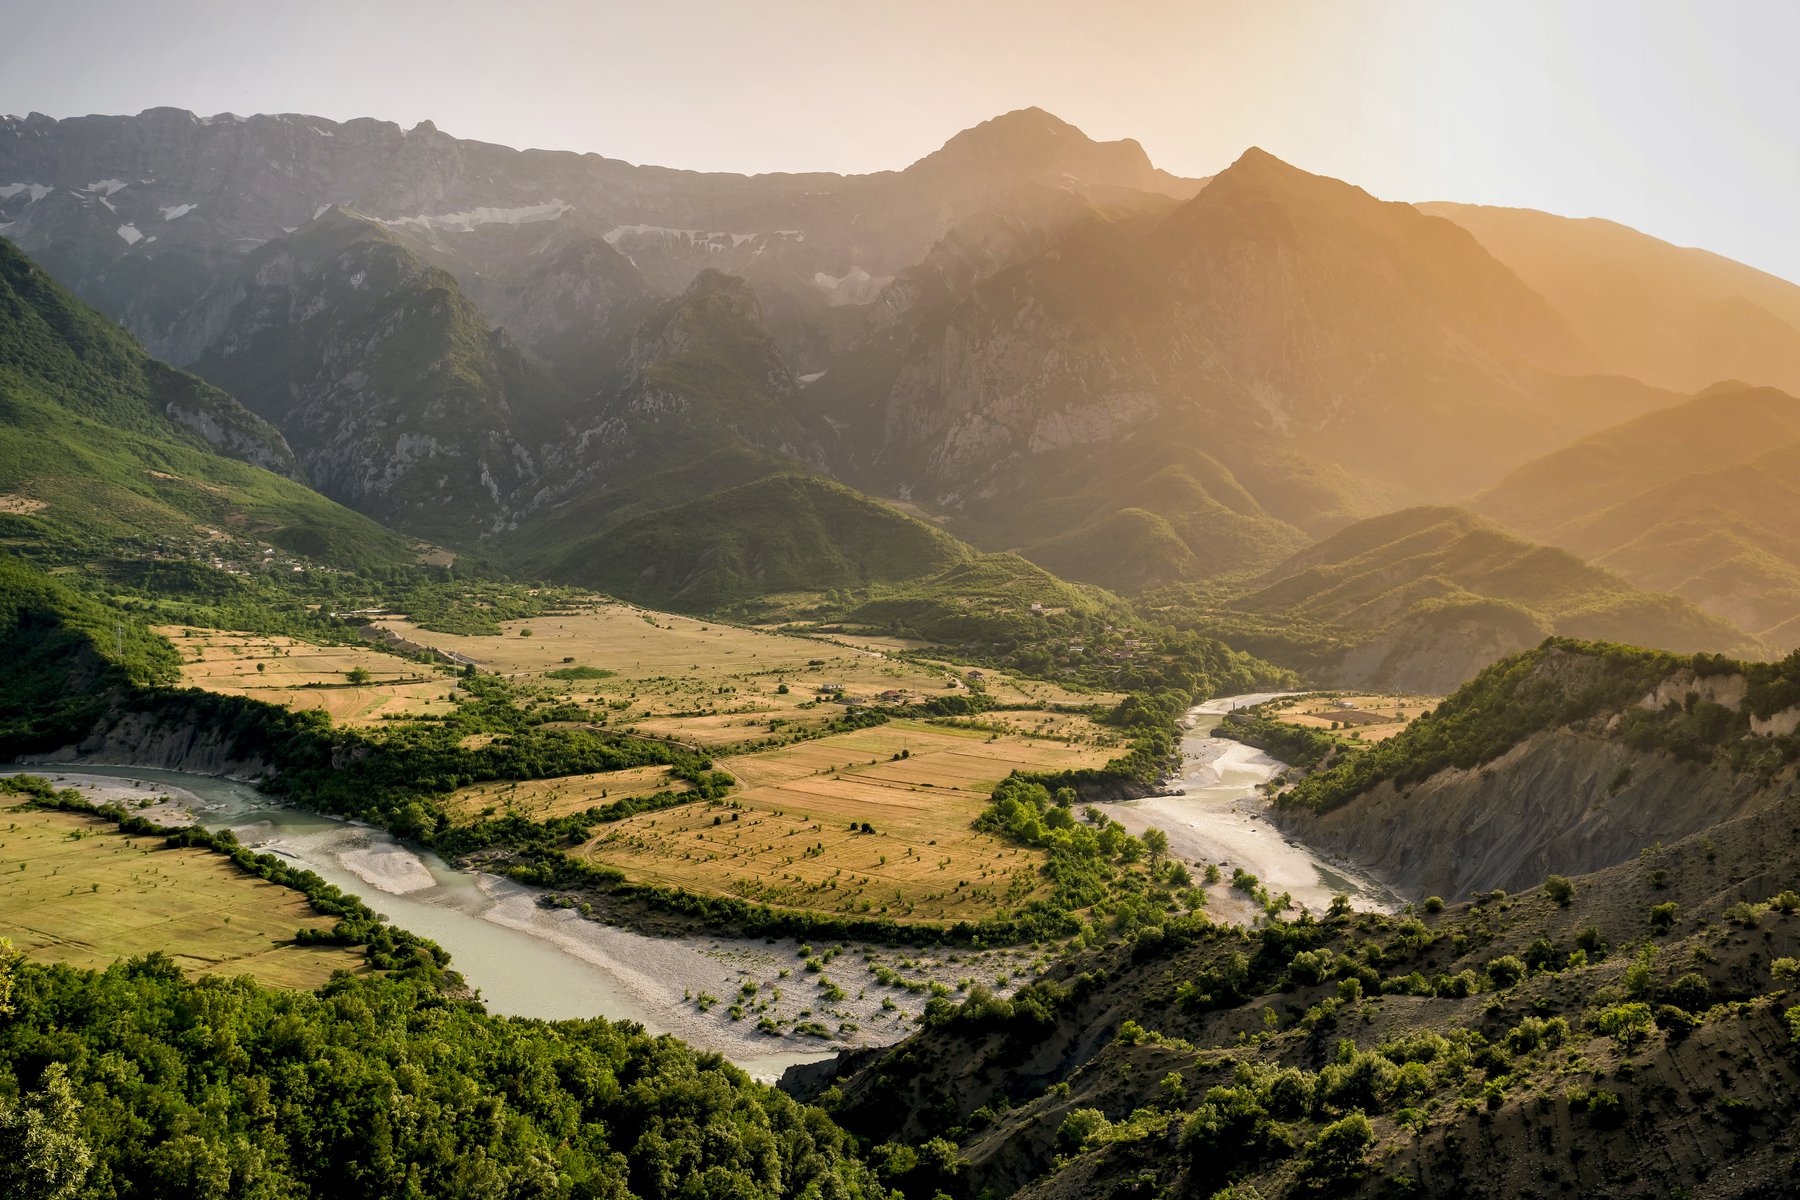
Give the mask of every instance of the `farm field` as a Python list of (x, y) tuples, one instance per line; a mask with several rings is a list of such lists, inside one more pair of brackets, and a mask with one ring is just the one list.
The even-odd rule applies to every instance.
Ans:
[(1382, 741), (1398, 733), (1419, 716), (1435, 707), (1439, 698), (1364, 693), (1301, 697), (1271, 703), (1262, 710), (1269, 716), (1281, 722), (1338, 734), (1365, 743)]
[[(416, 662), (366, 646), (315, 644), (290, 637), (180, 626), (157, 627), (182, 656), (182, 682), (188, 686), (228, 695), (239, 695), (296, 710), (323, 709), (338, 726), (368, 726), (390, 717), (444, 714), (455, 706), (448, 698), (456, 686), (455, 670)], [(351, 671), (367, 672), (367, 682), (351, 683)]]
[(241, 873), (224, 858), (202, 849), (166, 849), (161, 838), (126, 835), (100, 820), (69, 813), (22, 809), (19, 797), (0, 795), (0, 929), (29, 959), (99, 969), (119, 959), (161, 950), (189, 973), (231, 976), (247, 974), (270, 986), (310, 989), (325, 983), (335, 970), (364, 970), (363, 956), (353, 948), (292, 945), (297, 928), (329, 929), (334, 921), (315, 913), (299, 892)]
[(404, 639), (455, 656), (480, 668), (588, 705), (609, 724), (712, 747), (769, 736), (771, 720), (803, 729), (829, 723), (844, 711), (819, 689), (830, 686), (857, 700), (872, 701), (887, 691), (912, 700), (967, 690), (949, 667), (891, 659), (879, 652), (644, 610), (625, 604), (595, 601), (572, 612), (504, 623), (499, 636), (468, 636), (434, 632), (397, 617), (374, 622)]
[(493, 816), (515, 815), (540, 822), (584, 811), (591, 807), (631, 797), (667, 791), (686, 791), (691, 786), (684, 780), (672, 779), (667, 766), (650, 766), (611, 772), (469, 786), (444, 798), (442, 804), (456, 822), (465, 823)]
[(973, 716), (946, 719), (945, 724), (978, 729), (997, 727), (1032, 738), (1058, 740), (1072, 745), (1111, 749), (1116, 753), (1121, 752), (1128, 740), (1118, 729), (1099, 724), (1084, 712), (1064, 709), (1019, 709), (990, 711)]
[(577, 852), (620, 869), (636, 880), (796, 908), (913, 920), (978, 920), (1021, 903), (1039, 891), (1040, 853), (1003, 843), (971, 827), (998, 781), (1014, 770), (1034, 771), (1098, 766), (1111, 756), (1107, 750), (1077, 748), (1049, 739), (1008, 736), (920, 721), (900, 720), (756, 754), (720, 758), (716, 765), (737, 777), (744, 788), (723, 801), (699, 802), (610, 824)]

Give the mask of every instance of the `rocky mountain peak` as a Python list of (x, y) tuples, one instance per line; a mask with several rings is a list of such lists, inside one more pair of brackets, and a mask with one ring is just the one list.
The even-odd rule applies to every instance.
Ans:
[(1174, 178), (1156, 170), (1140, 143), (1130, 139), (1108, 142), (1095, 141), (1078, 128), (1040, 108), (1031, 107), (1003, 114), (956, 134), (941, 149), (909, 166), (905, 174), (934, 178), (981, 174), (999, 182), (1068, 180), (1082, 185), (1129, 188), (1146, 191), (1169, 191)]

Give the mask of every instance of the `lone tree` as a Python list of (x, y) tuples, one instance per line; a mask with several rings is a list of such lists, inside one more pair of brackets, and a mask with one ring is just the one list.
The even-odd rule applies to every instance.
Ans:
[(1599, 1032), (1613, 1038), (1622, 1049), (1629, 1052), (1646, 1040), (1654, 1028), (1654, 1023), (1651, 1010), (1647, 1004), (1640, 1002), (1631, 1002), (1613, 1006), (1603, 1011), (1595, 1022)]

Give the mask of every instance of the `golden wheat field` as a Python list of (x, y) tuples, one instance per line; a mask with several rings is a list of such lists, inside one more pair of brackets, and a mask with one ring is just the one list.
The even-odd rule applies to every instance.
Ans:
[[(588, 706), (609, 724), (710, 747), (766, 737), (785, 725), (797, 730), (820, 726), (844, 714), (840, 699), (902, 703), (965, 689), (956, 672), (942, 666), (893, 659), (881, 652), (645, 610), (623, 604), (597, 602), (568, 613), (506, 623), (497, 637), (437, 633), (393, 617), (375, 623), (407, 640)], [(603, 678), (556, 678), (562, 672), (578, 675), (606, 672)]]

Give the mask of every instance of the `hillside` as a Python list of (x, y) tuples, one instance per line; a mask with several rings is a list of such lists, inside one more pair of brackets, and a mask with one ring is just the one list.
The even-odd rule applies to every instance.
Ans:
[(1241, 615), (1280, 638), (1315, 630), (1340, 649), (1326, 652), (1315, 667), (1321, 677), (1350, 686), (1379, 686), (1430, 692), (1452, 689), (1497, 657), (1537, 644), (1548, 634), (1618, 640), (1688, 652), (1697, 650), (1743, 652), (1756, 642), (1741, 630), (1674, 597), (1639, 591), (1618, 576), (1583, 562), (1565, 551), (1521, 540), (1462, 509), (1422, 506), (1359, 522), (1294, 555), (1224, 603), (1219, 621)]
[(545, 445), (567, 438), (570, 403), (554, 383), (484, 322), (450, 275), (426, 265), (373, 222), (334, 207), (293, 234), (259, 247), (235, 274), (211, 290), (182, 318), (171, 337), (197, 372), (229, 391), (284, 432), (311, 484), (334, 499), (423, 537), (466, 541), (502, 526), (516, 496), (536, 483), (535, 463)]
[(1674, 246), (1609, 220), (1565, 218), (1531, 210), (1432, 202), (1417, 207), (1465, 226), (1488, 250), (1549, 301), (1600, 359), (1600, 369), (1689, 393), (1723, 379), (1739, 379), (1800, 394), (1800, 286), (1703, 250)]
[(276, 428), (250, 414), (230, 396), (150, 357), (132, 338), (72, 296), (9, 241), (0, 238), (0, 365), (14, 387), (28, 387), (69, 414), (133, 433), (168, 437), (174, 425), (183, 444), (201, 446), (293, 477), (297, 468), (291, 452)]
[(1692, 659), (1601, 644), (1556, 641), (1493, 665), (1396, 738), (1299, 783), (1278, 799), (1276, 812), (1287, 829), (1364, 862), (1410, 897), (1528, 886), (1548, 873), (1591, 872), (1624, 861), (1644, 846), (1667, 843), (1795, 795), (1790, 768), (1800, 693), (1800, 660), (1750, 666), (1704, 656)]
[(0, 509), (0, 527), (13, 544), (64, 559), (157, 553), (262, 563), (265, 548), (336, 567), (411, 562), (415, 556), (404, 540), (260, 464), (291, 473), (296, 464), (280, 434), (221, 391), (149, 357), (128, 335), (76, 299), (0, 239)]
[[(1786, 1193), (1796, 1144), (1783, 1099), (1800, 1083), (1793, 960), (1800, 943), (1797, 740), (1751, 733), (1764, 709), (1800, 702), (1795, 665), (1745, 667), (1613, 649), (1562, 643), (1502, 664), (1395, 739), (1298, 788), (1295, 802), (1389, 778), (1322, 819), (1364, 820), (1372, 848), (1395, 827), (1381, 815), (1402, 802), (1432, 828), (1387, 857), (1458, 872), (1459, 889), (1396, 918), (1350, 913), (1280, 914), (1250, 931), (1179, 917), (1065, 960), (1009, 999), (978, 988), (927, 1013), (926, 1028), (901, 1045), (790, 1072), (786, 1085), (868, 1139), (917, 1149), (877, 1152), (890, 1177), (913, 1189), (1044, 1198), (1104, 1195), (1265, 1196), (1521, 1195), (1771, 1197)], [(1548, 773), (1516, 750), (1561, 728), (1602, 748), (1587, 772)], [(1686, 764), (1668, 804), (1654, 804), (1655, 778), (1589, 782), (1607, 754), (1649, 771)], [(1481, 802), (1435, 812), (1458, 796), (1439, 781), (1452, 774), (1473, 785), (1480, 768)], [(1681, 699), (1692, 687), (1738, 705)], [(1538, 808), (1511, 802), (1520, 789), (1538, 797)], [(1593, 846), (1574, 830), (1598, 824)], [(1480, 891), (1461, 903), (1465, 877)], [(1503, 824), (1512, 849), (1495, 846)]]
[(1674, 593), (1759, 635), (1772, 635), (1771, 645), (1784, 650), (1793, 644), (1773, 632), (1800, 615), (1800, 491), (1793, 482), (1800, 462), (1800, 402), (1780, 391), (1719, 385), (1687, 403), (1596, 434), (1522, 468), (1471, 502), (1473, 507), (1499, 521), (1614, 570), (1641, 587)]
[[(1560, 315), (1458, 226), (1250, 151), (1187, 202), (1163, 214), (1095, 211), (1044, 246), (1013, 238), (993, 270), (944, 276), (946, 287), (918, 289), (915, 304), (806, 390), (805, 399), (833, 428), (832, 461), (845, 479), (879, 492), (902, 493), (942, 510), (975, 542), (1042, 550), (1059, 570), (1118, 586), (1168, 582), (1177, 570), (1214, 571), (1268, 565), (1268, 554), (1399, 503), (1449, 499), (1575, 437), (1672, 402), (1674, 396), (1622, 380), (1588, 378), (1588, 355)], [(1157, 529), (1158, 552), (1149, 570), (1127, 571), (1067, 534), (1110, 520), (1127, 507), (1164, 518), (1186, 554)]]
[(667, 607), (703, 612), (720, 610), (767, 593), (866, 586), (933, 574), (973, 553), (949, 535), (839, 484), (811, 476), (780, 473), (623, 521), (603, 533), (565, 544), (560, 538), (542, 560), (546, 576)]
[(115, 687), (171, 683), (176, 678), (178, 657), (167, 642), (9, 553), (0, 550), (0, 660), (7, 663), (6, 686), (0, 690), (0, 757), (62, 744), (86, 730), (97, 719), (107, 691)]

